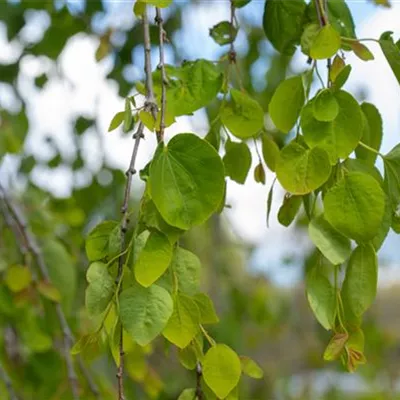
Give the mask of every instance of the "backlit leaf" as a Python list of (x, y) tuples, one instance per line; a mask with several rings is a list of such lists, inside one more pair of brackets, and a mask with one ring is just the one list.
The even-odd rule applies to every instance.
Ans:
[(234, 181), (240, 184), (244, 184), (250, 168), (252, 159), (251, 158), (251, 153), (248, 147), (245, 143), (241, 142), (239, 143), (229, 140), (226, 142), (225, 149), (226, 152), (223, 158), (225, 169), (225, 174), (231, 178)]

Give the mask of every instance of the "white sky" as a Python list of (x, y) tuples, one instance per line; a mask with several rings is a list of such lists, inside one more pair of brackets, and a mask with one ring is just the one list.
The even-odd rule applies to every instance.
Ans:
[[(119, 131), (107, 133), (109, 123), (114, 114), (124, 109), (124, 100), (118, 96), (116, 83), (104, 79), (109, 69), (110, 59), (98, 64), (94, 58), (98, 42), (82, 34), (72, 38), (61, 56), (60, 71), (68, 80), (58, 79), (52, 63), (28, 56), (22, 65), (23, 78), (20, 82), (29, 97), (29, 114), (33, 121), (28, 148), (35, 154), (49, 159), (53, 156), (40, 138), (45, 134), (51, 134), (62, 150), (66, 160), (75, 157), (67, 122), (71, 116), (84, 110), (88, 117), (100, 114), (99, 125), (100, 138), (93, 132), (84, 138), (85, 147), (89, 149), (87, 157), (93, 169), (98, 169), (97, 152), (104, 147), (107, 160), (115, 166), (125, 170), (129, 162), (133, 141)], [(227, 202), (233, 207), (225, 212), (232, 223), (235, 232), (258, 247), (254, 262), (258, 269), (270, 272), (277, 283), (286, 284), (293, 282), (300, 272), (298, 267), (282, 267), (282, 258), (303, 254), (305, 243), (290, 229), (280, 226), (275, 217), (282, 200), (283, 192), (276, 183), (269, 230), (266, 226), (266, 203), (268, 191), (274, 177), (273, 173), (267, 173), (267, 186), (253, 182), (252, 169), (244, 186), (229, 182)], [(382, 149), (385, 153), (400, 140), (400, 87), (376, 43), (366, 43), (375, 56), (375, 61), (363, 62), (348, 54), (347, 61), (353, 65), (353, 72), (345, 88), (351, 92), (364, 87), (367, 91), (367, 100), (376, 104), (383, 117), (385, 134)], [(197, 42), (207, 41), (211, 44), (204, 47), (204, 53), (200, 57), (211, 58), (221, 49), (212, 45), (208, 35), (208, 28), (229, 15), (225, 2), (215, 2), (212, 13), (202, 4), (195, 5), (185, 20), (195, 32)], [(396, 1), (390, 11), (378, 8), (357, 27), (358, 36), (378, 38), (383, 31), (392, 30), (396, 39), (400, 34), (400, 3)], [(51, 177), (43, 170), (36, 171), (35, 177), (42, 186), (52, 188), (59, 196), (68, 195), (68, 184), (75, 180), (84, 184), (87, 178), (81, 174), (75, 175), (65, 169), (59, 168), (56, 178), (53, 171)], [(166, 140), (178, 132), (195, 132), (201, 136), (206, 134), (208, 127), (204, 112), (199, 110), (192, 118), (180, 117), (177, 123), (167, 129)], [(156, 144), (154, 134), (148, 133), (145, 140), (141, 143), (138, 160), (138, 167), (143, 167), (151, 156)], [(37, 91), (29, 78), (44, 70), (54, 76), (44, 91)], [(0, 25), (0, 46), (2, 50), (1, 58), (10, 59), (19, 50), (15, 47), (4, 44), (4, 36)], [(391, 258), (398, 239), (392, 235), (382, 250), (384, 258)], [(396, 268), (385, 268), (386, 272), (380, 274), (380, 283), (390, 282), (398, 273)], [(245, 34), (238, 36), (238, 49), (246, 47)], [(297, 53), (294, 63), (305, 66), (305, 57)], [(180, 37), (181, 45), (190, 49), (190, 37)], [(4, 95), (0, 99), (0, 104), (7, 105), (8, 97)], [(253, 152), (253, 169), (258, 159)], [(28, 34), (35, 34), (33, 29)], [(2, 167), (7, 168), (7, 163)]]

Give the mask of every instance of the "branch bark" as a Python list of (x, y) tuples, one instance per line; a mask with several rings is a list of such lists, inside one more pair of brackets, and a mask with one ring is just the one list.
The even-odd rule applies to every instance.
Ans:
[[(18, 235), (16, 236), (21, 252), (28, 250), (36, 261), (40, 272), (43, 278), (46, 282), (51, 283), (51, 280), (46, 263), (39, 247), (33, 234), (30, 232), (24, 217), (20, 210), (11, 200), (3, 187), (0, 185), (1, 198), (9, 212), (11, 217), (14, 221), (23, 242), (20, 241)], [(59, 303), (53, 303), (63, 335), (64, 347), (64, 356), (67, 367), (68, 379), (69, 380), (74, 400), (79, 400), (79, 385), (78, 378), (75, 371), (72, 357), (70, 353), (74, 340), (73, 335), (61, 306)], [(99, 394), (97, 387), (91, 382), (90, 389), (97, 398)], [(85, 376), (90, 376), (82, 361), (80, 364)]]
[[(135, 166), (141, 137), (144, 138), (144, 125), (141, 121), (133, 137), (135, 141), (128, 170), (126, 172), (126, 182), (124, 194), (123, 203), (121, 207), (122, 218), (121, 225), (121, 252), (124, 253), (126, 246), (126, 235), (129, 222), (128, 208), (133, 176), (136, 172)], [(158, 108), (155, 102), (152, 76), (151, 57), (151, 49), (149, 25), (147, 14), (147, 10), (145, 10), (143, 16), (144, 49), (145, 55), (146, 98), (144, 105), (144, 111), (151, 113), (156, 122)], [(119, 348), (120, 362), (117, 370), (118, 390), (118, 400), (125, 400), (124, 389), (124, 356), (123, 329), (121, 329), (119, 341)], [(125, 261), (124, 255), (119, 256), (118, 265), (118, 272), (116, 280), (116, 284), (119, 289), (119, 295), (122, 289), (121, 281), (123, 273), (123, 269)]]
[(200, 363), (201, 362), (197, 362), (196, 367), (196, 389), (195, 393), (196, 397), (197, 400), (204, 400), (204, 397), (201, 385), (202, 371), (202, 367)]

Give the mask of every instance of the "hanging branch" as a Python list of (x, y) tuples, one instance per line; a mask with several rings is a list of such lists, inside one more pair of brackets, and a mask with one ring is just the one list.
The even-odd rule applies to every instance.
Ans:
[(233, 0), (231, 0), (230, 3), (230, 14), (231, 12), (230, 21), (230, 25), (231, 23), (230, 30), (230, 36), (231, 36), (229, 56), (229, 61), (232, 65), (236, 63), (236, 52), (234, 48), (234, 32), (235, 26), (234, 28), (235, 14), (235, 6)]
[(163, 27), (163, 20), (161, 15), (161, 11), (157, 6), (155, 21), (158, 25), (159, 29), (159, 63), (158, 67), (161, 71), (161, 106), (160, 127), (157, 133), (157, 141), (161, 143), (164, 139), (165, 122), (166, 100), (166, 86), (168, 83), (168, 81), (165, 70), (164, 49), (164, 43), (166, 39), (166, 34)]
[(1, 364), (0, 362), (0, 378), (3, 382), (6, 388), (10, 400), (19, 400), (19, 399), (14, 390), (12, 384), (11, 380), (7, 373)]
[[(119, 289), (119, 295), (122, 289), (121, 281), (123, 273), (123, 268), (125, 260), (124, 254), (126, 245), (126, 234), (129, 221), (128, 206), (133, 177), (136, 173), (135, 165), (141, 138), (144, 138), (144, 123), (140, 122), (133, 138), (135, 140), (130, 162), (129, 167), (125, 174), (127, 178), (125, 188), (123, 202), (121, 209), (122, 216), (121, 227), (121, 255), (118, 261), (118, 271), (116, 280), (116, 284)], [(151, 62), (151, 49), (149, 25), (146, 8), (143, 14), (143, 26), (144, 40), (145, 62), (146, 92), (146, 99), (144, 105), (144, 111), (151, 113), (155, 122), (157, 117), (158, 108), (155, 102), (153, 86)], [(124, 356), (123, 329), (121, 329), (119, 340), (119, 352), (120, 360), (116, 375), (118, 380), (118, 400), (125, 400), (124, 389)]]
[[(34, 236), (30, 232), (24, 217), (20, 210), (11, 200), (8, 196), (4, 188), (0, 185), (1, 198), (8, 210), (11, 217), (15, 223), (22, 240), (18, 242), (22, 254), (26, 248), (36, 261), (43, 279), (48, 283), (52, 283), (46, 263)], [(64, 355), (67, 367), (68, 379), (69, 380), (74, 400), (79, 400), (79, 382), (73, 364), (72, 358), (70, 351), (74, 342), (74, 338), (64, 313), (60, 304), (53, 302), (64, 338)], [(92, 380), (88, 378), (88, 383), (91, 391), (98, 399), (99, 392)], [(80, 367), (83, 373), (86, 378), (90, 375), (82, 361), (80, 361)], [(19, 234), (15, 237), (18, 241)]]

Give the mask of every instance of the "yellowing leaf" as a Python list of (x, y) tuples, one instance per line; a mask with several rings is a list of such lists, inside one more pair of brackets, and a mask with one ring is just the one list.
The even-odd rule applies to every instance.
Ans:
[(44, 281), (40, 281), (37, 285), (37, 288), (39, 292), (40, 293), (45, 297), (55, 302), (60, 302), (61, 300), (61, 295), (59, 291), (55, 286), (48, 282)]
[(13, 292), (19, 292), (25, 289), (31, 284), (32, 278), (31, 272), (28, 267), (20, 265), (13, 265), (8, 268), (5, 277), (5, 282), (10, 290)]
[(260, 379), (263, 377), (264, 373), (260, 366), (253, 360), (249, 357), (245, 356), (240, 356), (240, 357), (242, 372), (246, 375), (255, 379)]

